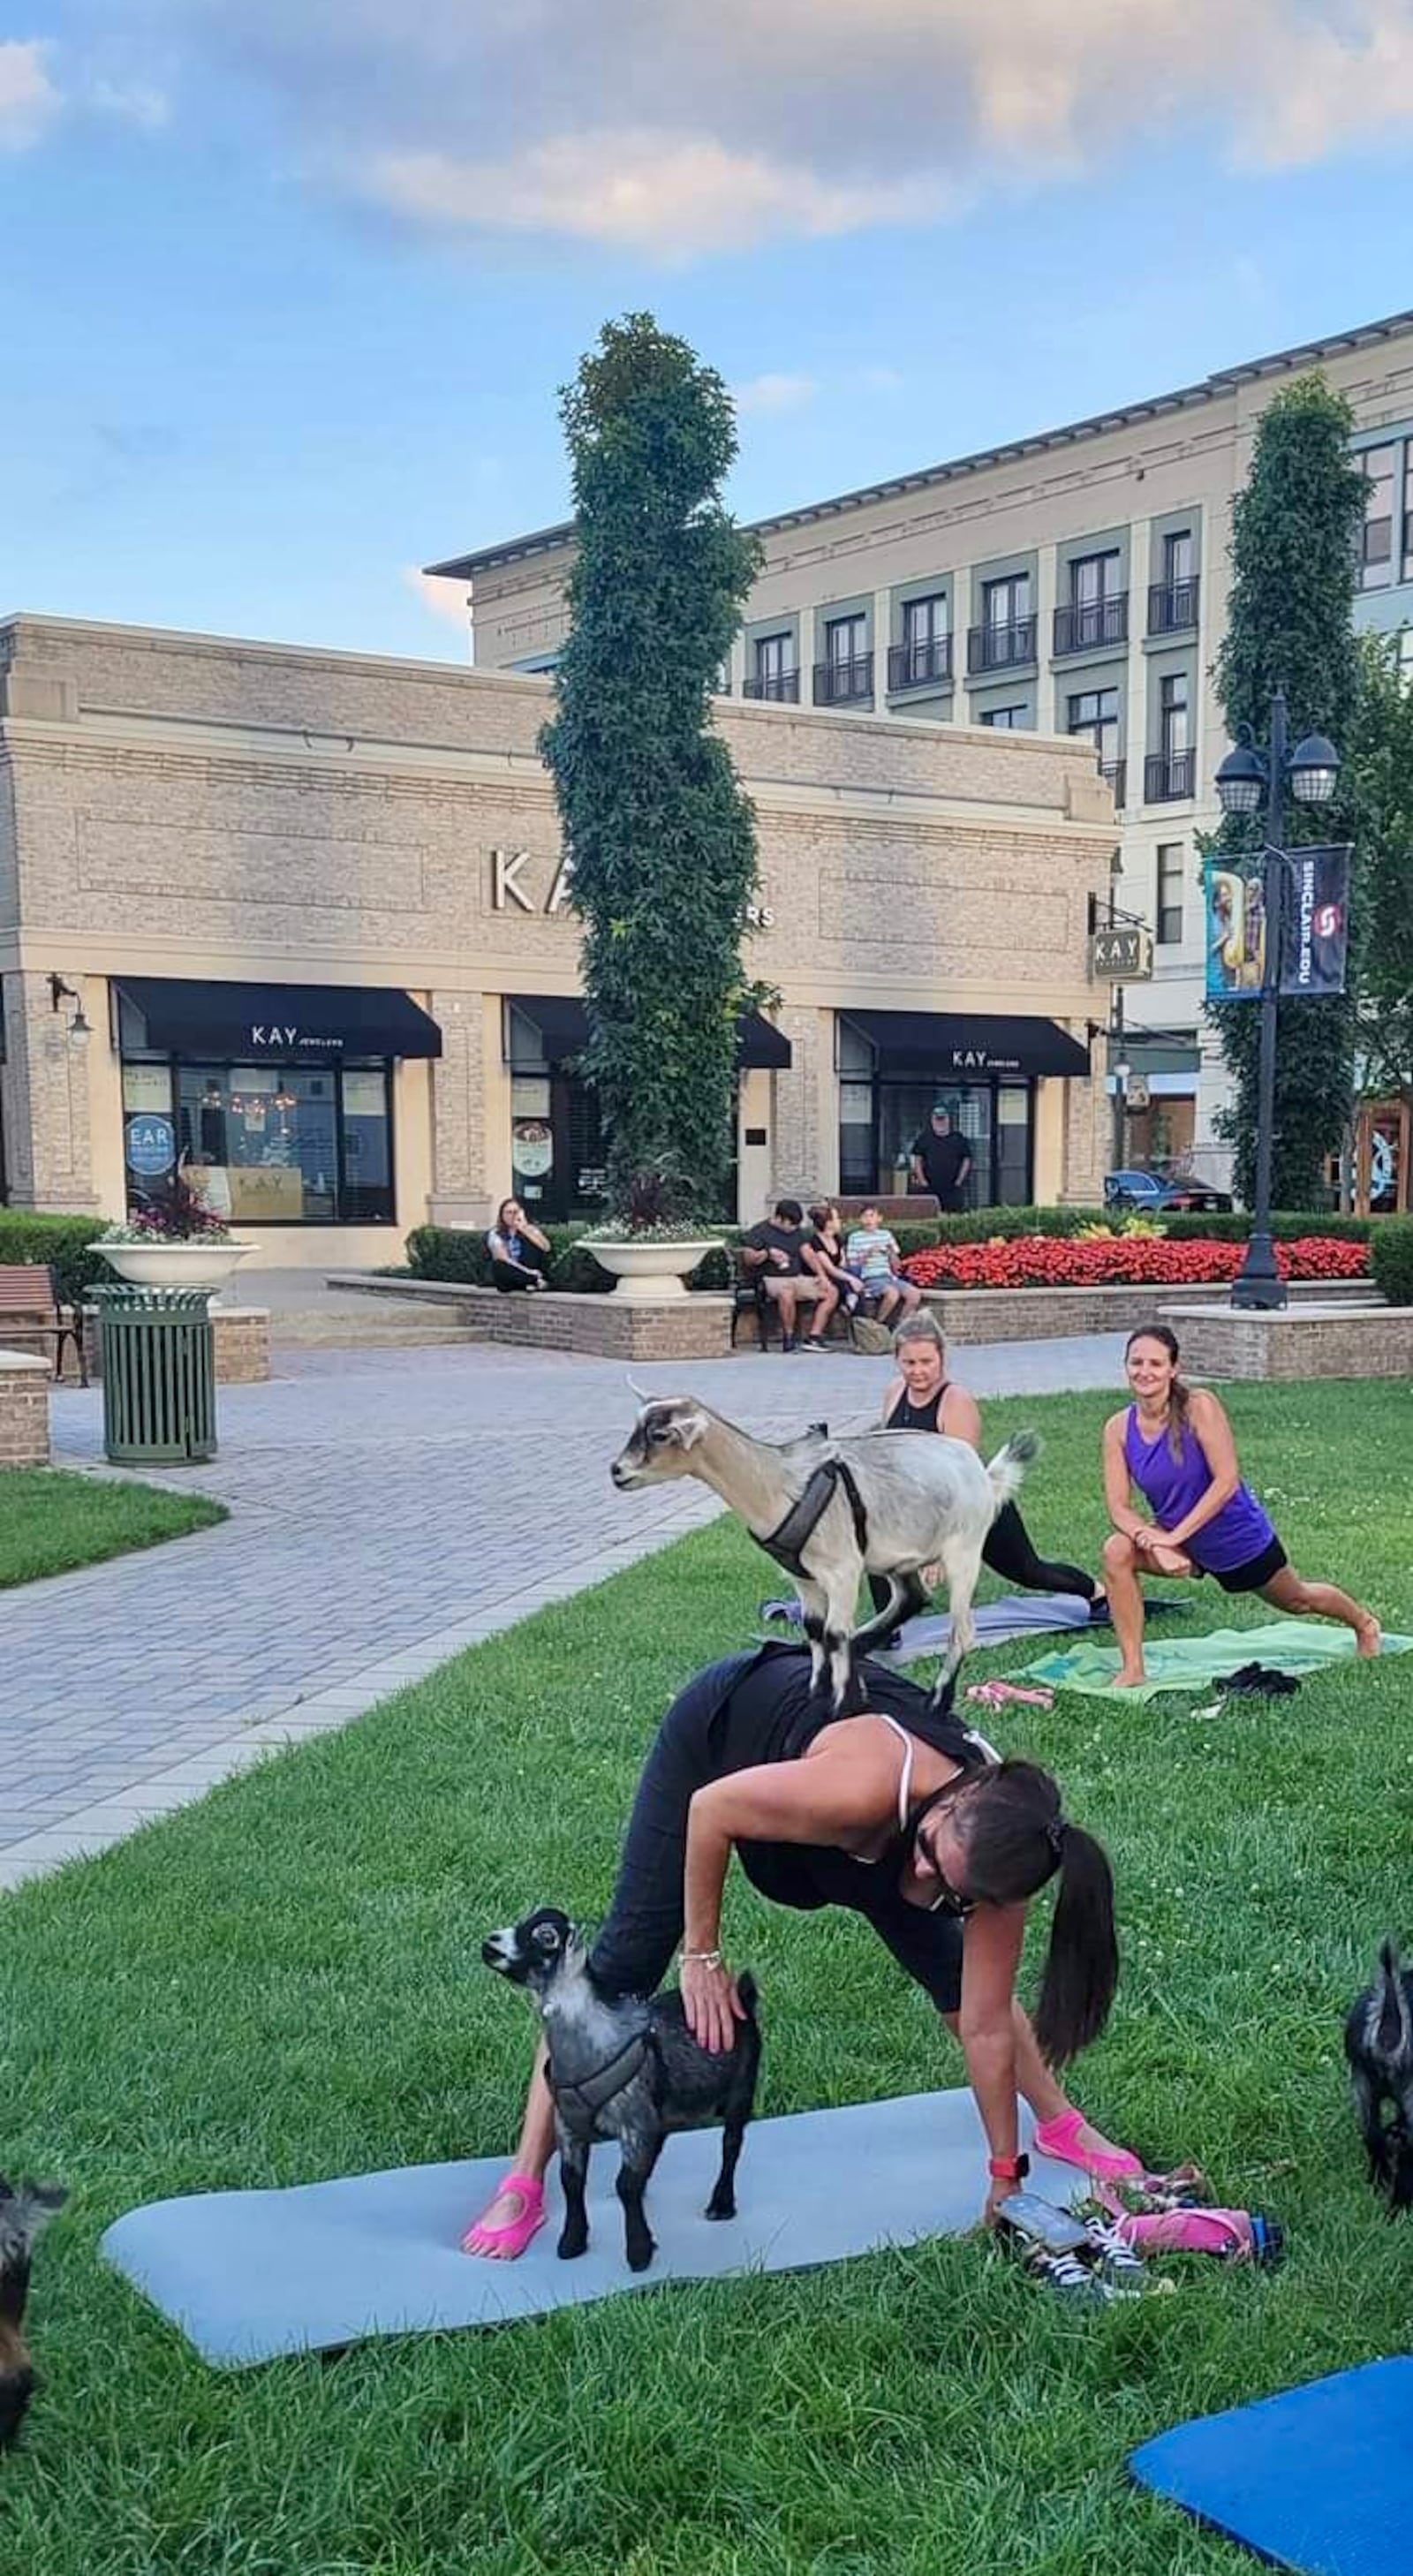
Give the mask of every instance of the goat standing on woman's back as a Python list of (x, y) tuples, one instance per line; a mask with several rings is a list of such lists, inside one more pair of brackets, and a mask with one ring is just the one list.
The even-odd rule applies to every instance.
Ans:
[[(1017, 1435), (986, 1465), (968, 1444), (946, 1436), (906, 1441), (879, 1430), (833, 1439), (818, 1435), (784, 1444), (763, 1443), (690, 1396), (645, 1400), (633, 1433), (609, 1471), (616, 1486), (627, 1491), (688, 1474), (714, 1489), (793, 1579), (802, 1601), (816, 1690), (828, 1672), (833, 1708), (842, 1715), (857, 1697), (856, 1656), (927, 1604), (923, 1568), (941, 1567), (952, 1613), (950, 1643), (934, 1687), (934, 1705), (946, 1702), (959, 1664), (974, 1642), (972, 1603), (985, 1538), (997, 1513), (1015, 1495), (1039, 1444), (1030, 1432)], [(888, 1603), (863, 1629), (854, 1627), (860, 1577), (866, 1572), (889, 1580)]]

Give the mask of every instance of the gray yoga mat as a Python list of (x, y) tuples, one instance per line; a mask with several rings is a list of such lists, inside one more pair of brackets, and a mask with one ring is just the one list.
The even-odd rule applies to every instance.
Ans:
[[(970, 2091), (953, 2090), (762, 2120), (750, 2127), (737, 2175), (738, 2219), (712, 2224), (702, 2215), (719, 2163), (719, 2132), (697, 2132), (669, 2139), (648, 2191), (648, 2216), (659, 2247), (649, 2272), (633, 2276), (624, 2261), (622, 2213), (613, 2191), (617, 2149), (598, 2146), (590, 2164), (590, 2248), (583, 2258), (561, 2263), (554, 2250), (563, 2208), (555, 2172), (546, 2193), (549, 2222), (516, 2263), (465, 2257), (458, 2240), (508, 2169), (505, 2156), (397, 2170), (285, 2189), (199, 2194), (150, 2204), (115, 2221), (101, 2241), (105, 2256), (216, 2367), (241, 2367), (308, 2350), (326, 2350), (378, 2335), (497, 2325), (660, 2283), (810, 2267), (969, 2229), (978, 2219), (987, 2187), (984, 2140)], [(1030, 2188), (1067, 2202), (1081, 2183), (1074, 2169), (1036, 2158)]]

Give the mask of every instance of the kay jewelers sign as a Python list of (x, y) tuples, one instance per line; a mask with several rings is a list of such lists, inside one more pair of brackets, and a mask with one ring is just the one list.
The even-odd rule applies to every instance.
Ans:
[[(490, 887), (491, 909), (497, 913), (519, 912), (532, 916), (557, 917), (569, 908), (573, 864), (566, 855), (548, 861), (525, 849), (492, 848), (489, 854), (491, 865)], [(762, 932), (774, 928), (777, 914), (770, 905), (753, 901), (744, 908), (743, 928)], [(542, 900), (537, 896), (536, 881), (543, 885), (547, 879), (549, 887)]]

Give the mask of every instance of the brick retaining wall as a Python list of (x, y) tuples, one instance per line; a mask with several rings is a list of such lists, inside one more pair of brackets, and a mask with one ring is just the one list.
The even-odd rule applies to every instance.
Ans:
[(1413, 1308), (1347, 1306), (1333, 1301), (1267, 1312), (1230, 1309), (1206, 1312), (1187, 1303), (1161, 1307), (1161, 1319), (1171, 1324), (1182, 1344), (1184, 1368), (1198, 1377), (1229, 1380), (1299, 1382), (1342, 1379), (1388, 1379), (1413, 1377)]
[(51, 1374), (47, 1360), (16, 1352), (0, 1351), (0, 1468), (47, 1466), (50, 1462), (48, 1396)]
[(631, 1302), (612, 1294), (601, 1297), (552, 1291), (506, 1295), (493, 1290), (464, 1289), (459, 1292), (455, 1307), (472, 1340), (516, 1347), (556, 1350), (631, 1362), (725, 1357), (729, 1349), (731, 1300), (705, 1292), (657, 1304)]
[[(956, 1344), (1037, 1340), (1099, 1332), (1131, 1332), (1153, 1321), (1177, 1295), (1186, 1313), (1229, 1308), (1230, 1282), (1179, 1290), (1155, 1286), (1001, 1289), (938, 1289), (925, 1292), (924, 1303), (935, 1315), (947, 1338)], [(1359, 1283), (1291, 1283), (1292, 1306), (1337, 1297), (1355, 1307), (1360, 1306)], [(1376, 1291), (1368, 1290), (1367, 1303), (1377, 1310)]]

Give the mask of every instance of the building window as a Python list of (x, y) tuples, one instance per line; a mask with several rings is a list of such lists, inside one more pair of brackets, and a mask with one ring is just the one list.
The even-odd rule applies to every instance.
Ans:
[(1405, 446), (1402, 496), (1403, 506), (1402, 526), (1403, 534), (1402, 572), (1404, 581), (1413, 580), (1413, 440)]
[(1193, 541), (1191, 529), (1164, 533), (1162, 544), (1162, 577), (1164, 586), (1170, 589), (1191, 581), (1193, 570)]
[(746, 694), (759, 699), (779, 701), (794, 701), (798, 699), (798, 676), (794, 631), (785, 631), (755, 638), (753, 648), (753, 670), (746, 684)]
[(1155, 915), (1157, 944), (1170, 945), (1179, 943), (1183, 935), (1184, 844), (1163, 844), (1158, 847)]
[(895, 690), (948, 681), (951, 677), (951, 643), (949, 623), (949, 602), (943, 593), (907, 600), (902, 607), (902, 643), (890, 652), (889, 687)]
[(1118, 755), (1118, 692), (1116, 687), (1073, 694), (1068, 699), (1068, 732), (1073, 736), (1083, 736), (1092, 740), (1102, 765), (1106, 766), (1116, 760)]
[(1397, 665), (1400, 682), (1405, 692), (1413, 688), (1413, 626), (1405, 626), (1399, 630), (1397, 641)]
[(1194, 542), (1191, 528), (1167, 531), (1161, 541), (1160, 576), (1149, 585), (1148, 632), (1150, 636), (1183, 631), (1198, 624), (1199, 578), (1194, 567)]
[(1388, 586), (1392, 577), (1393, 488), (1397, 448), (1392, 444), (1363, 451), (1359, 459), (1367, 480), (1360, 563), (1360, 586), (1365, 590)]
[(1031, 730), (1028, 702), (1017, 702), (980, 711), (979, 721), (982, 726), (996, 730)]
[(863, 613), (851, 613), (825, 622), (825, 659), (815, 667), (815, 703), (840, 704), (872, 696), (872, 655), (867, 649), (867, 619)]
[(1018, 625), (1029, 619), (1030, 577), (1026, 572), (986, 582), (983, 586), (983, 623), (993, 632)]
[(123, 1091), (128, 1207), (133, 1212), (170, 1185), (171, 1171), (154, 1176), (144, 1152), (156, 1120), (172, 1130), (183, 1178), (211, 1212), (234, 1221), (267, 1225), (391, 1224), (395, 1219), (390, 1067), (383, 1059), (312, 1069), (305, 1065), (206, 1063), (167, 1059), (123, 1062)]
[(1170, 801), (1189, 797), (1194, 793), (1195, 757), (1191, 742), (1189, 680), (1185, 672), (1165, 676), (1160, 683), (1158, 716), (1160, 749), (1149, 754), (1145, 762), (1144, 791), (1147, 802)]
[(1160, 688), (1160, 741), (1164, 758), (1171, 761), (1189, 751), (1189, 691), (1187, 674), (1181, 673), (1162, 678)]
[(1069, 566), (1069, 601), (1055, 610), (1054, 651), (1060, 655), (1110, 646), (1127, 640), (1127, 592), (1121, 586), (1121, 555), (1117, 549), (1071, 559)]

